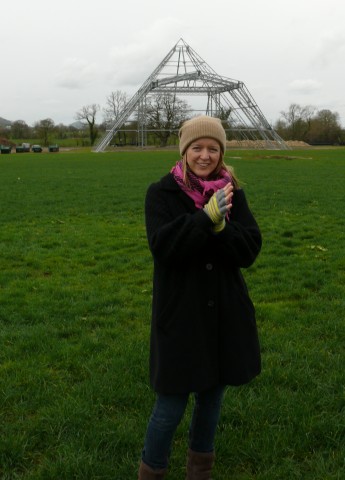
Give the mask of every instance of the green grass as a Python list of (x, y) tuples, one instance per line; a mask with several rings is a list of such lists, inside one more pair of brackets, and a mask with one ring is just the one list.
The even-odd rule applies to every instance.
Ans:
[[(32, 154), (28, 155), (0, 155), (0, 476), (1, 480), (24, 479), (130, 480), (135, 478), (143, 439), (154, 396), (148, 385), (148, 357), (152, 264), (146, 241), (143, 210), (144, 197), (148, 184), (165, 174), (178, 158), (176, 151), (141, 152)], [(344, 229), (344, 189), (345, 149), (286, 151), (228, 151), (227, 162), (235, 166), (263, 234), (263, 249), (255, 265), (244, 273), (256, 307), (263, 354), (263, 373), (253, 383), (240, 388), (228, 388), (217, 438), (217, 462), (213, 478), (220, 480), (325, 480), (345, 478)], [(176, 434), (168, 479), (183, 480), (190, 407)]]

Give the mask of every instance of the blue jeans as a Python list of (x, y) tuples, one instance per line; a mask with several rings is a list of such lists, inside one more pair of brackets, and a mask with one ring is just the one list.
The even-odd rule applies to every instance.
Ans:
[[(157, 398), (153, 410), (147, 429), (142, 456), (142, 460), (152, 468), (158, 469), (167, 467), (171, 450), (171, 446), (174, 434), (184, 414), (189, 398), (189, 394), (170, 395), (157, 394)], [(193, 450), (199, 452), (210, 452), (214, 450), (214, 439), (220, 413), (225, 386), (219, 386), (200, 393), (195, 393), (195, 403), (189, 429), (189, 447)]]

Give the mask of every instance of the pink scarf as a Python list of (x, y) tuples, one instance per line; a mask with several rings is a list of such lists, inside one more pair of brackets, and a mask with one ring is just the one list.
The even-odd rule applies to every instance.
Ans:
[(184, 183), (183, 174), (182, 159), (175, 164), (171, 171), (176, 181), (180, 187), (189, 197), (193, 199), (195, 206), (199, 209), (203, 207), (217, 190), (222, 188), (232, 180), (231, 176), (228, 171), (223, 168), (218, 174), (217, 178), (212, 180), (206, 180), (197, 176), (189, 170), (187, 170), (187, 174), (191, 187), (189, 187)]

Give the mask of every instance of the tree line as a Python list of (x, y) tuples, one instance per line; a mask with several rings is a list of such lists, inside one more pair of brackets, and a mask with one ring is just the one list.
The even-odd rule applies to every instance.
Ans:
[(285, 140), (296, 140), (303, 141), (312, 145), (341, 145), (345, 144), (345, 131), (341, 126), (339, 114), (327, 109), (318, 110), (312, 106), (303, 106), (296, 104), (291, 104), (288, 110), (281, 112), (281, 117), (274, 126), (277, 133)]
[[(62, 124), (56, 125), (51, 118), (41, 120), (30, 126), (23, 120), (17, 120), (13, 122), (10, 128), (0, 128), (0, 137), (9, 141), (35, 139), (44, 146), (48, 146), (52, 142), (57, 143), (61, 142), (66, 145), (85, 146), (94, 145), (98, 137), (102, 136), (116, 121), (127, 105), (129, 98), (125, 92), (117, 90), (112, 92), (106, 99), (106, 105), (103, 109), (97, 104), (84, 105), (75, 114), (75, 119), (79, 124), (67, 126)], [(318, 110), (314, 107), (291, 104), (287, 111), (280, 111), (280, 117), (273, 126), (276, 132), (285, 140), (294, 140), (303, 141), (312, 145), (345, 145), (345, 130), (341, 127), (339, 114), (326, 109)], [(181, 123), (192, 115), (192, 109), (188, 103), (171, 94), (162, 94), (146, 98), (145, 122), (148, 135), (147, 144), (165, 146), (177, 143), (177, 133)], [(137, 145), (138, 124), (136, 120), (131, 120), (121, 127), (111, 143), (118, 145)], [(103, 119), (99, 124), (96, 118), (103, 112)]]

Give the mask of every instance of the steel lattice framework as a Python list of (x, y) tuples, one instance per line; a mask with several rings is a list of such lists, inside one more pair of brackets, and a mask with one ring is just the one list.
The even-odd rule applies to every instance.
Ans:
[(278, 149), (288, 149), (288, 147), (279, 135), (274, 131), (243, 82), (218, 75), (184, 40), (180, 39), (158, 66), (129, 101), (112, 126), (94, 148), (95, 153), (104, 151), (118, 131), (135, 114), (138, 126), (138, 139), (141, 146), (145, 146), (147, 133), (145, 122), (146, 98), (150, 95), (168, 94), (189, 96), (198, 95), (207, 99), (203, 113), (209, 115), (222, 118), (225, 129), (230, 132), (238, 140), (251, 140), (254, 147), (258, 144), (261, 148)]

